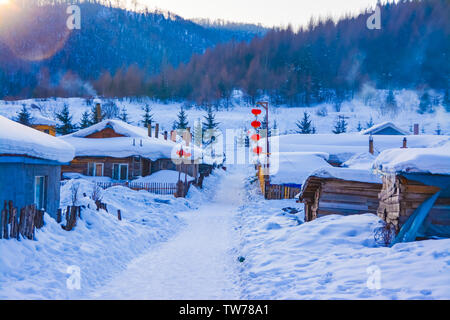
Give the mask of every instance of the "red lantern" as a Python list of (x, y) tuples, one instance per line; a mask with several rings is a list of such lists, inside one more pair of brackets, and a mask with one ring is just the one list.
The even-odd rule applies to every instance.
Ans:
[(251, 124), (253, 128), (254, 127), (256, 129), (260, 127), (261, 126), (261, 122), (257, 121), (253, 121)]
[(261, 137), (259, 134), (256, 134), (252, 135), (251, 139), (254, 141), (258, 141), (262, 138)]
[(254, 114), (256, 116), (260, 115), (262, 112), (260, 109), (252, 109), (252, 114)]
[(262, 147), (257, 147), (253, 149), (253, 152), (258, 155), (260, 155), (262, 152)]

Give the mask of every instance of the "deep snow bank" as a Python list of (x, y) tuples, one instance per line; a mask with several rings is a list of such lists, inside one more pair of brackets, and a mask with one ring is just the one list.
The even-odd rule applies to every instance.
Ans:
[[(124, 269), (128, 263), (153, 245), (171, 238), (184, 224), (183, 219), (178, 217), (177, 213), (195, 208), (201, 196), (195, 189), (191, 200), (177, 199), (171, 196), (156, 196), (144, 191), (138, 192), (122, 187), (114, 187), (102, 192), (102, 201), (108, 204), (109, 213), (88, 208), (82, 211), (82, 219), (78, 223), (74, 231), (66, 232), (49, 216), (45, 217), (45, 227), (36, 234), (37, 241), (0, 240), (0, 299), (73, 299), (85, 297), (90, 291), (104, 283), (116, 273)], [(95, 204), (89, 198), (92, 193), (94, 183), (81, 179), (67, 181), (61, 192), (61, 206), (72, 204), (72, 185), (79, 185), (78, 194), (78, 204), (95, 208)], [(81, 272), (81, 290), (69, 290), (65, 283), (70, 276), (67, 272), (70, 266), (78, 267)], [(117, 209), (122, 210), (122, 222), (117, 219)], [(88, 197), (82, 197), (84, 192)]]
[[(283, 207), (302, 207), (292, 201), (264, 201), (260, 195), (248, 193), (249, 200), (241, 209), (237, 219), (241, 241), (240, 252), (246, 259), (241, 267), (242, 277), (241, 281), (244, 288), (244, 298), (256, 299), (450, 299), (450, 240), (435, 240), (398, 244), (391, 248), (377, 247), (374, 242), (373, 231), (379, 224), (379, 219), (371, 214), (344, 217), (338, 215), (321, 218), (309, 223), (302, 223), (303, 213), (293, 214), (282, 211)], [(377, 290), (368, 289), (367, 282), (374, 269), (380, 272), (381, 288)]]

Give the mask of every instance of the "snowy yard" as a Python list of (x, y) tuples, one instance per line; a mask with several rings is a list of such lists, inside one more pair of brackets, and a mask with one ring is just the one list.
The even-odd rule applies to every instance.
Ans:
[[(336, 215), (321, 218), (309, 223), (302, 223), (303, 219), (302, 213), (292, 214), (282, 211), (286, 206), (301, 209), (302, 205), (289, 200), (275, 201), (264, 200), (260, 194), (250, 191), (247, 194), (248, 200), (241, 208), (236, 218), (239, 225), (241, 243), (240, 252), (246, 259), (241, 268), (241, 282), (244, 289), (242, 298), (249, 299), (442, 299), (450, 299), (450, 240), (433, 240), (398, 244), (391, 248), (377, 247), (374, 241), (374, 229), (379, 226), (379, 218), (371, 214), (344, 217)], [(370, 289), (367, 283), (374, 271), (380, 271), (380, 289)], [(249, 186), (248, 190), (256, 190)]]

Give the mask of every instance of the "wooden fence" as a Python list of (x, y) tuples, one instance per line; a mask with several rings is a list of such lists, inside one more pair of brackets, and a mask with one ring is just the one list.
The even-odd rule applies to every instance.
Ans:
[(295, 198), (295, 196), (301, 192), (300, 188), (291, 187), (283, 185), (272, 185), (269, 184), (266, 191), (265, 189), (265, 198), (269, 200), (293, 199)]
[(126, 182), (122, 183), (104, 182), (97, 182), (97, 185), (103, 189), (105, 189), (116, 186), (124, 186), (137, 191), (144, 190), (148, 192), (160, 195), (174, 195), (177, 191), (177, 185), (174, 183), (148, 183)]
[(267, 200), (294, 199), (296, 195), (301, 192), (301, 186), (297, 186), (283, 185), (275, 185), (271, 184), (265, 180), (265, 177), (262, 170), (259, 166), (258, 171), (258, 178), (260, 186), (262, 193)]
[(0, 227), (0, 239), (20, 239), (20, 235), (25, 238), (32, 240), (35, 238), (35, 229), (39, 229), (43, 227), (44, 223), (44, 211), (38, 210), (36, 209), (35, 205), (29, 205), (19, 211), (13, 205), (13, 201), (4, 201), (4, 206), (1, 212)]

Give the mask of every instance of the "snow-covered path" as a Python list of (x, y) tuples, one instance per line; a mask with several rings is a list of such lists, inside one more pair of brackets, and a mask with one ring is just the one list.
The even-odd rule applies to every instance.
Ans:
[(204, 205), (196, 211), (188, 212), (184, 215), (187, 221), (186, 229), (167, 242), (152, 249), (147, 253), (131, 262), (127, 269), (118, 275), (109, 283), (95, 292), (92, 297), (96, 299), (230, 299), (240, 299), (239, 278), (236, 265), (237, 256), (233, 252), (235, 241), (233, 230), (233, 218), (238, 208), (243, 202), (243, 175), (238, 170), (230, 174), (224, 175), (211, 202)]

